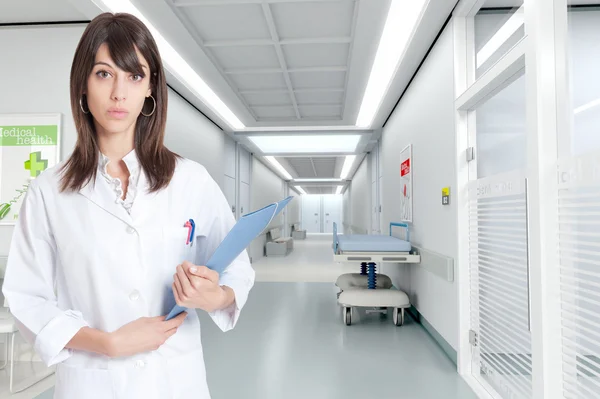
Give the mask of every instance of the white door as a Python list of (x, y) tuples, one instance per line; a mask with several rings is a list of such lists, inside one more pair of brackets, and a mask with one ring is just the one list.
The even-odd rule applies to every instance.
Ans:
[(526, 168), (525, 80), (523, 75), (472, 111), (471, 117), (476, 118), (475, 129), (469, 135), (469, 145), (475, 149), (475, 158), (469, 165), (469, 236), (471, 307), (472, 374), (481, 384), (493, 387), (503, 399), (517, 397), (532, 398), (532, 350), (529, 296), (528, 238)]
[(382, 227), (382, 209), (383, 191), (382, 192), (383, 187), (382, 178), (381, 175), (378, 179), (378, 186), (377, 188), (379, 197), (377, 213), (378, 223), (379, 234), (383, 234), (381, 233), (384, 232), (387, 234), (387, 230), (390, 226), (386, 226)]
[(371, 198), (371, 234), (380, 234), (379, 208), (377, 190), (377, 183), (376, 181), (372, 183)]
[(338, 232), (341, 232), (342, 197), (341, 195), (340, 195), (324, 195), (323, 198), (324, 224), (324, 233), (329, 233), (333, 234), (333, 224), (336, 223), (338, 227)]
[(321, 197), (317, 195), (304, 195), (302, 202), (302, 226), (306, 229), (307, 233), (321, 233)]
[(243, 215), (248, 213), (251, 212), (250, 207), (250, 186), (244, 182), (240, 183), (240, 215), (244, 216)]
[(229, 176), (225, 175), (224, 178), (224, 194), (235, 217), (235, 186), (236, 182), (235, 179)]

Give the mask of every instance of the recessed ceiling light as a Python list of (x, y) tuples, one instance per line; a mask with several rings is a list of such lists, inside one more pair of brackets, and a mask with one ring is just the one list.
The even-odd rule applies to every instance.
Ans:
[(301, 194), (306, 195), (308, 194), (303, 190), (304, 189), (300, 186), (295, 186), (295, 187)]
[(342, 168), (341, 175), (341, 179), (346, 179), (353, 164), (355, 160), (356, 156), (357, 155), (347, 155)]
[(365, 128), (371, 125), (384, 96), (388, 89), (395, 72), (415, 30), (427, 0), (414, 0), (408, 1), (392, 0), (377, 52), (374, 60), (369, 79), (363, 98), (356, 125)]
[(298, 179), (293, 179), (294, 182), (328, 182), (341, 181), (344, 179), (338, 178), (300, 178)]
[(265, 157), (285, 178), (286, 179), (291, 181), (292, 177), (282, 165), (272, 156), (267, 156)]
[(510, 17), (490, 39), (478, 52), (476, 57), (477, 59), (476, 63), (478, 68), (486, 62), (509, 38), (524, 24), (524, 6), (521, 6)]
[(246, 127), (229, 108), (171, 45), (167, 41), (160, 33), (129, 0), (93, 0), (96, 5), (102, 9), (115, 13), (120, 12), (132, 14), (142, 21), (150, 31), (156, 42), (166, 68), (184, 84), (191, 91), (195, 94), (210, 108), (234, 129), (242, 129)]
[(354, 125), (341, 125), (339, 126), (274, 126), (246, 127), (240, 131), (243, 132), (270, 132), (293, 131), (312, 131), (316, 132), (323, 131), (348, 131), (346, 130), (355, 131), (353, 130), (359, 131), (364, 130)]
[(268, 136), (251, 136), (247, 137), (265, 154), (272, 153), (341, 153), (354, 152), (361, 137), (360, 135), (298, 135)]

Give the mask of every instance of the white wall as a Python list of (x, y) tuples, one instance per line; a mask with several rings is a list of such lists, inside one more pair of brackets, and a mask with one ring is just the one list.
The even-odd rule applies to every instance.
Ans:
[(352, 184), (349, 184), (347, 188), (343, 194), (342, 205), (342, 219), (343, 229), (338, 228), (338, 232), (344, 231), (352, 225), (352, 205), (351, 200)]
[(165, 141), (165, 145), (178, 154), (202, 164), (224, 190), (224, 182), (226, 159), (224, 155), (226, 151), (226, 143), (235, 147), (234, 142), (210, 121), (173, 91), (169, 90), (169, 103)]
[(237, 167), (237, 149), (236, 142), (228, 137), (225, 137), (224, 144), (224, 150), (220, 157), (223, 161), (223, 171), (224, 171), (222, 188), (233, 214), (237, 217), (237, 212), (235, 208), (237, 205), (237, 194), (236, 189), (238, 172)]
[[(260, 161), (253, 157), (252, 168), (251, 203), (252, 211), (257, 210), (274, 202), (282, 200), (284, 195), (284, 181)], [(266, 236), (263, 234), (253, 241), (250, 247), (250, 254), (254, 263), (264, 255), (264, 246), (266, 242)], [(282, 212), (272, 220), (266, 230), (281, 226), (283, 235), (284, 217)]]
[[(456, 238), (457, 222), (456, 208), (452, 200), (449, 206), (441, 205), (441, 188), (452, 185), (456, 181), (455, 160), (454, 92), (452, 24), (449, 24), (442, 34), (383, 130), (382, 143), (382, 226), (388, 226), (390, 222), (399, 221), (400, 211), (398, 204), (400, 195), (399, 172), (400, 165), (398, 154), (408, 144), (413, 144), (413, 223), (411, 227), (411, 241), (418, 246), (455, 259), (457, 255), (457, 242)], [(405, 266), (385, 265), (385, 273), (391, 276), (396, 286), (408, 291), (412, 304), (443, 337), (453, 348), (458, 349), (458, 319), (456, 283), (448, 282), (415, 265)]]
[[(23, 28), (0, 28), (0, 52), (4, 61), (0, 63), (1, 88), (0, 105), (0, 113), (32, 113), (36, 112), (61, 113), (63, 117), (62, 132), (61, 160), (66, 159), (73, 150), (76, 140), (76, 133), (71, 114), (69, 94), (69, 75), (74, 52), (80, 37), (86, 27), (82, 26), (63, 26)], [(176, 94), (170, 91), (165, 144), (173, 151), (203, 164), (219, 184), (223, 184), (225, 142), (230, 139), (213, 124)], [(0, 226), (0, 255), (7, 255), (13, 228), (9, 226)]]
[(286, 229), (286, 234), (288, 237), (291, 230), (291, 226), (296, 223), (301, 223), (301, 214), (302, 196), (300, 195), (292, 189), (288, 189), (288, 195), (294, 197), (290, 202), (286, 208), (287, 220), (288, 225)]
[(250, 188), (251, 184), (252, 166), (252, 155), (244, 148), (238, 145), (238, 181), (239, 185), (238, 190), (238, 217), (250, 212), (252, 212), (251, 196), (251, 192)]
[(371, 228), (371, 214), (370, 210), (371, 196), (370, 172), (369, 163), (369, 158), (365, 157), (352, 179), (350, 196), (351, 208), (351, 221), (350, 225), (353, 234), (368, 234)]

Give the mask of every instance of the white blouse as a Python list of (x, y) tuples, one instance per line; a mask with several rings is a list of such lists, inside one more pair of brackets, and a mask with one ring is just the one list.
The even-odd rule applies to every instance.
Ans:
[(131, 208), (137, 193), (137, 187), (139, 180), (140, 165), (136, 155), (135, 150), (133, 150), (125, 156), (123, 160), (130, 174), (127, 189), (127, 193), (125, 199), (122, 199), (124, 191), (123, 185), (120, 178), (113, 177), (109, 174), (107, 169), (110, 162), (108, 157), (101, 153), (99, 165), (99, 169), (102, 175), (115, 192), (116, 197), (115, 202), (122, 205), (129, 214), (131, 212)]

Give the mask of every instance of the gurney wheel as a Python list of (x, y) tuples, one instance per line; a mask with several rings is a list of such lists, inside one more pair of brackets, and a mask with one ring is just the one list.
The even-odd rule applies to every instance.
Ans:
[(344, 320), (346, 325), (351, 325), (351, 318), (352, 308), (350, 307), (344, 307), (343, 309)]
[(404, 323), (404, 309), (394, 308), (393, 313), (393, 319), (394, 325), (398, 326), (402, 326)]

